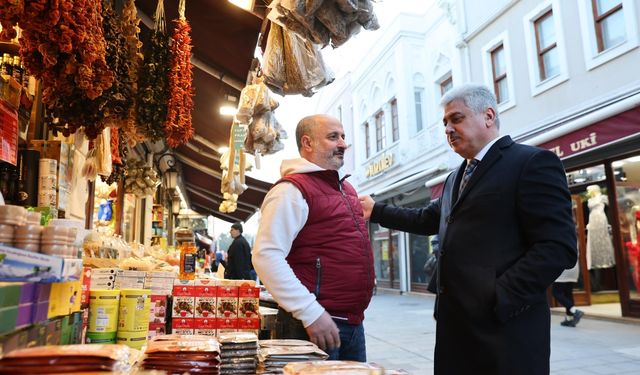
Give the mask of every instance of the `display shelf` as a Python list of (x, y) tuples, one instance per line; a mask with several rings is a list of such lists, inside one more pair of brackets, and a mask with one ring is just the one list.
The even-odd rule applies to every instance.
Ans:
[(8, 53), (12, 55), (19, 55), (20, 45), (17, 43), (3, 41), (0, 41), (0, 53)]
[(82, 260), (78, 259), (64, 259), (60, 257), (47, 255), (23, 250), (7, 246), (0, 245), (0, 281), (44, 282), (55, 282), (79, 280), (82, 270)]

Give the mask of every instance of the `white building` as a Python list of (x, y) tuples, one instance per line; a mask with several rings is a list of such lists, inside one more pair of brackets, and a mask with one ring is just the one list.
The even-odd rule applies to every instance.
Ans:
[[(623, 315), (640, 316), (640, 255), (630, 250), (637, 241), (640, 201), (640, 57), (639, 41), (640, 4), (633, 0), (544, 0), (499, 0), (490, 2), (473, 0), (440, 0), (420, 15), (400, 13), (383, 31), (377, 42), (359, 61), (333, 91), (329, 87), (321, 93), (319, 112), (349, 114), (343, 117), (353, 139), (353, 182), (361, 193), (373, 194), (377, 200), (405, 206), (421, 206), (438, 195), (445, 175), (462, 160), (446, 146), (438, 101), (450, 83), (482, 82), (493, 88), (498, 98), (502, 134), (510, 134), (516, 141), (552, 149), (563, 159), (574, 200), (581, 252), (582, 278), (576, 296), (578, 303), (594, 303), (619, 300)], [(371, 228), (379, 284), (404, 291), (424, 289), (424, 281), (419, 273), (428, 245), (425, 238), (382, 229), (375, 225)], [(596, 264), (602, 250), (586, 251), (589, 236), (586, 227), (589, 215), (585, 192), (588, 185), (598, 185), (608, 198), (607, 212), (611, 234), (613, 264)]]
[[(467, 62), (468, 80), (483, 82), (493, 88), (498, 98), (503, 134), (509, 134), (517, 141), (551, 149), (564, 161), (574, 203), (574, 215), (579, 236), (581, 279), (574, 294), (578, 304), (616, 303), (623, 315), (640, 317), (640, 254), (633, 250), (638, 238), (640, 201), (640, 57), (639, 41), (640, 4), (633, 0), (579, 0), (575, 1), (537, 0), (504, 1), (489, 2), (469, 1), (453, 2), (452, 11), (460, 21), (457, 25), (462, 55)], [(607, 197), (606, 214), (610, 229), (610, 245), (597, 247), (587, 228), (593, 203), (588, 203), (587, 187), (596, 184)]]
[[(461, 159), (449, 149), (443, 131), (439, 101), (443, 91), (450, 87), (462, 70), (455, 45), (456, 32), (436, 2), (431, 2), (420, 9), (413, 8), (398, 12), (373, 36), (376, 42), (372, 43), (358, 39), (351, 45), (365, 46), (354, 62), (345, 61), (344, 56), (350, 53), (348, 45), (343, 46), (348, 52), (337, 50), (336, 65), (348, 64), (349, 71), (319, 93), (318, 113), (330, 113), (344, 121), (347, 141), (353, 146), (345, 164), (345, 170), (352, 174), (350, 181), (360, 193), (374, 195), (377, 201), (387, 200), (393, 203), (408, 206), (424, 206), (431, 198), (431, 189), (425, 186), (425, 181), (440, 175), (457, 165)], [(427, 282), (423, 266), (430, 251), (427, 237), (386, 230), (376, 225), (371, 228), (378, 285), (403, 290), (425, 291)], [(395, 4), (417, 4), (417, 2), (403, 1)]]

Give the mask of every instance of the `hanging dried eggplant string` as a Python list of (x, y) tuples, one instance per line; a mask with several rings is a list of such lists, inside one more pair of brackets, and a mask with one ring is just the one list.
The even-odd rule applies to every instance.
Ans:
[(0, 21), (8, 30), (2, 34), (10, 36), (14, 31), (12, 27), (18, 22), (22, 30), (20, 54), (28, 73), (41, 80), (43, 89), (43, 102), (60, 120), (57, 129), (67, 136), (84, 126), (88, 138), (95, 138), (102, 128), (102, 112), (96, 99), (113, 84), (114, 75), (105, 62), (105, 52), (106, 48), (102, 26), (101, 5), (100, 1), (78, 0), (71, 7), (67, 1), (22, 1), (0, 13)]
[(175, 24), (171, 47), (171, 70), (169, 76), (169, 95), (167, 115), (167, 119), (165, 123), (165, 132), (167, 139), (167, 144), (173, 148), (185, 143), (193, 136), (192, 119), (191, 112), (193, 105), (192, 70), (191, 59), (191, 47), (190, 26), (185, 17), (185, 0), (180, 0), (179, 7), (179, 19), (173, 21)]
[(144, 61), (139, 72), (138, 108), (137, 119), (147, 138), (154, 140), (159, 140), (165, 138), (165, 124), (167, 117), (168, 87), (168, 79), (170, 63), (169, 37), (166, 31), (166, 24), (163, 0), (159, 0), (157, 6), (155, 14), (155, 25), (150, 38), (150, 42), (145, 51)]
[(123, 9), (122, 16), (122, 29), (124, 40), (124, 49), (128, 66), (129, 81), (131, 84), (131, 105), (123, 123), (122, 122), (121, 132), (129, 144), (133, 145), (144, 140), (145, 136), (144, 128), (137, 121), (137, 114), (139, 105), (138, 86), (138, 80), (139, 70), (142, 64), (143, 56), (140, 51), (142, 46), (139, 36), (140, 30), (139, 25), (140, 19), (137, 15), (137, 10), (133, 0), (127, 0)]
[(105, 39), (107, 46), (106, 62), (112, 69), (116, 76), (114, 83), (111, 87), (103, 93), (103, 97), (104, 103), (101, 108), (104, 114), (104, 127), (121, 127), (126, 119), (131, 108), (132, 100), (132, 84), (129, 73), (130, 64), (125, 46), (126, 40), (123, 34), (123, 25), (122, 18), (117, 15), (112, 6), (111, 0), (103, 0), (103, 27)]

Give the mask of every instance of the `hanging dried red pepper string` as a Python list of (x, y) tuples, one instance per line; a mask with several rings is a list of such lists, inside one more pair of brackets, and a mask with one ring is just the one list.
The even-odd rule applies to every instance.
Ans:
[(193, 106), (192, 67), (190, 59), (191, 55), (191, 39), (190, 34), (191, 28), (185, 17), (185, 0), (180, 0), (179, 7), (179, 19), (173, 21), (175, 24), (172, 40), (171, 51), (171, 69), (169, 75), (169, 94), (167, 114), (167, 119), (165, 123), (165, 131), (168, 145), (173, 148), (185, 143), (193, 136), (192, 120), (191, 111)]
[(60, 129), (65, 136), (74, 132), (83, 126), (88, 137), (93, 139), (101, 131), (104, 114), (100, 109), (101, 101), (95, 99), (101, 96), (103, 92), (112, 86), (114, 75), (105, 62), (106, 45), (102, 28), (101, 2), (92, 0), (24, 1), (12, 1), (2, 0), (0, 4), (0, 21), (4, 28), (2, 37), (10, 37), (15, 35), (14, 25), (18, 23), (22, 29), (20, 54), (28, 72), (43, 82), (43, 101), (60, 121)]

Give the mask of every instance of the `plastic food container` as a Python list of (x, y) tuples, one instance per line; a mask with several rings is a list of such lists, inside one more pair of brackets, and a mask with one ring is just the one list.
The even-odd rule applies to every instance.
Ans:
[(0, 224), (11, 225), (21, 225), (25, 224), (26, 220), (26, 216), (27, 212), (25, 208), (21, 206), (9, 205), (0, 205)]

